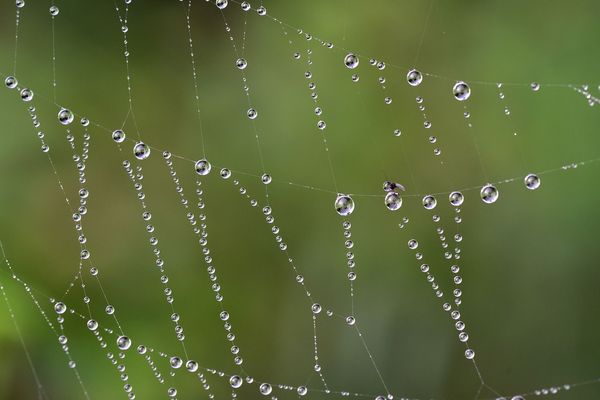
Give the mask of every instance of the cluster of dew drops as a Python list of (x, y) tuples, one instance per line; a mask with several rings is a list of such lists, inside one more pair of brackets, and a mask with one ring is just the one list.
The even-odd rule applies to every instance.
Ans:
[[(383, 188), (386, 193), (384, 200), (385, 207), (394, 212), (402, 207), (402, 198), (398, 191), (405, 191), (405, 187), (400, 184), (387, 181), (383, 183)], [(337, 212), (342, 216), (348, 216), (353, 212), (355, 207), (354, 202), (350, 195), (344, 194), (338, 194), (335, 201), (334, 206)], [(471, 90), (469, 85), (463, 81), (457, 81), (452, 88), (452, 94), (455, 99), (459, 101), (465, 101), (469, 99), (471, 95)], [(486, 184), (480, 190), (480, 197), (483, 202), (487, 204), (495, 203), (499, 197), (499, 190), (492, 184)], [(406, 76), (407, 83), (412, 86), (419, 86), (423, 80), (423, 75), (418, 69), (410, 69)], [(540, 178), (535, 174), (527, 174), (524, 179), (525, 187), (530, 190), (534, 190), (539, 188), (541, 183)], [(348, 53), (344, 59), (344, 65), (348, 68), (352, 70), (356, 69), (360, 63), (359, 57), (353, 53)], [(449, 200), (452, 205), (457, 206), (462, 204), (464, 200), (463, 194), (458, 191), (454, 191), (449, 194)], [(428, 195), (422, 198), (422, 203), (425, 208), (430, 210), (436, 207), (437, 201), (433, 195)], [(531, 84), (531, 90), (538, 92), (541, 86), (535, 82)], [(357, 74), (353, 74), (351, 79), (356, 82), (360, 79)], [(401, 135), (401, 131), (397, 129), (393, 132), (397, 136)], [(381, 62), (380, 65), (386, 65)]]

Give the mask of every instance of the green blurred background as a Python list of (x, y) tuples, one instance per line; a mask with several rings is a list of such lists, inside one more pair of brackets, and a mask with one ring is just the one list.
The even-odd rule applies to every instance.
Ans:
[[(327, 125), (326, 136), (340, 192), (384, 195), (380, 185), (387, 178), (407, 186), (402, 209), (392, 214), (378, 197), (355, 197), (356, 209), (351, 218), (357, 268), (355, 315), (390, 392), (410, 397), (448, 399), (473, 398), (480, 384), (450, 321), (405, 243), (416, 237), (443, 290), (450, 295), (450, 274), (431, 215), (421, 207), (419, 194), (443, 192), (519, 176), (516, 182), (498, 186), (501, 198), (494, 205), (483, 205), (476, 191), (466, 191), (462, 217), (463, 316), (485, 383), (507, 394), (600, 377), (599, 248), (596, 237), (599, 215), (598, 164), (542, 175), (542, 188), (531, 193), (521, 183), (525, 174), (598, 157), (600, 113), (573, 90), (543, 83), (589, 84), (598, 95), (598, 48), (600, 4), (596, 1), (434, 1), (418, 60), (417, 53), (430, 6), (430, 1), (263, 1), (270, 15), (334, 44), (330, 50), (288, 28), (290, 45), (279, 24), (230, 2), (224, 12), (239, 46), (244, 26), (248, 78), (266, 169), (274, 177), (269, 191), (275, 219), (313, 296), (342, 316), (350, 314), (342, 219), (333, 209), (334, 194), (291, 186), (288, 182), (334, 190), (304, 71), (311, 69)], [(204, 183), (210, 247), (247, 372), (259, 381), (323, 388), (313, 369), (312, 320), (309, 303), (259, 211), (251, 208), (231, 183), (218, 177), (218, 167), (227, 166), (262, 206), (264, 189), (258, 177), (262, 173), (239, 71), (221, 16), (213, 3), (193, 0), (192, 25), (207, 156), (214, 170)], [(120, 163), (131, 156), (129, 141), (121, 154), (106, 131), (93, 126), (88, 167), (89, 211), (84, 220), (93, 262), (99, 269), (104, 288), (129, 337), (170, 354), (180, 354), (134, 191)], [(19, 276), (48, 296), (60, 298), (77, 270), (79, 249), (67, 207), (17, 91), (0, 90), (2, 129), (0, 152), (0, 237)], [(128, 18), (134, 108), (144, 141), (194, 160), (202, 156), (185, 22), (185, 2), (134, 0)], [(57, 102), (112, 130), (121, 126), (128, 109), (122, 37), (113, 2), (59, 0), (60, 14), (55, 19)], [(191, 356), (205, 366), (232, 373), (240, 371), (234, 366), (200, 252), (159, 151), (144, 162), (144, 185)], [(56, 121), (57, 106), (52, 103), (52, 26), (47, 4), (27, 0), (20, 24), (17, 78), (36, 93), (35, 103), (56, 165), (70, 196), (79, 188), (64, 130)], [(83, 396), (56, 339), (22, 288), (4, 272), (0, 274), (48, 398), (77, 399)], [(385, 393), (355, 330), (323, 313), (318, 317), (320, 364), (331, 389), (372, 394)], [(80, 318), (68, 318), (65, 326), (71, 351), (91, 398), (125, 398), (119, 375)], [(0, 399), (37, 399), (35, 384), (6, 307), (0, 305)], [(177, 386), (181, 398), (204, 398), (198, 378), (182, 371), (160, 386), (143, 359), (131, 349), (125, 363), (137, 398), (165, 398), (168, 385)], [(14, 1), (0, 4), (0, 73), (12, 72), (14, 45)], [(471, 82), (472, 96), (467, 103), (474, 129), (466, 130), (463, 105), (452, 99), (451, 86), (456, 79)], [(101, 324), (111, 327), (98, 286), (85, 274), (92, 311)], [(405, 84), (406, 71), (416, 64), (420, 70), (450, 77), (446, 80), (427, 76), (417, 89)], [(599, 383), (559, 394), (560, 399), (591, 399), (600, 396)], [(191, 203), (194, 174), (191, 162), (174, 159)], [(436, 211), (451, 240), (453, 211), (442, 194)], [(360, 66), (353, 72), (343, 67), (344, 47), (360, 55)], [(230, 396), (225, 378), (207, 378), (218, 399)], [(414, 97), (422, 95), (433, 129), (426, 131)], [(82, 290), (76, 286), (64, 300), (83, 313)], [(526, 85), (504, 87), (505, 101), (499, 101), (497, 87), (473, 81), (520, 82)], [(240, 398), (261, 398), (256, 386), (243, 385)], [(435, 157), (427, 137), (435, 133), (443, 155)], [(386, 60), (387, 68), (381, 72), (368, 64), (369, 57)], [(168, 376), (166, 361), (154, 356), (163, 375)], [(531, 80), (543, 84), (536, 94), (528, 88)], [(293, 393), (276, 390), (278, 398), (296, 398)], [(136, 137), (130, 122), (124, 129), (130, 138)], [(404, 216), (411, 220), (403, 230), (397, 227)], [(307, 66), (307, 49), (312, 49), (312, 66)], [(74, 134), (80, 140), (83, 130), (76, 124)], [(376, 79), (386, 77), (385, 92)], [(361, 78), (357, 84), (350, 80), (355, 71)]]

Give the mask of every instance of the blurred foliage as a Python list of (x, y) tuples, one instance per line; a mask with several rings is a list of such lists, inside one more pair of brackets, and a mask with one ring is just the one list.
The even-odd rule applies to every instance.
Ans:
[[(450, 294), (450, 275), (430, 212), (421, 207), (419, 194), (443, 192), (519, 176), (516, 182), (499, 186), (501, 199), (493, 205), (483, 205), (476, 190), (465, 191), (466, 200), (461, 214), (463, 297), (462, 313), (485, 382), (504, 394), (599, 377), (599, 248), (596, 243), (598, 164), (542, 176), (542, 188), (528, 192), (521, 183), (525, 174), (598, 157), (600, 114), (577, 92), (545, 83), (598, 84), (597, 19), (600, 9), (598, 1), (434, 1), (429, 17), (430, 1), (263, 1), (270, 15), (334, 44), (331, 50), (266, 17), (244, 12), (232, 0), (224, 12), (240, 49), (244, 27), (246, 68), (266, 170), (274, 177), (268, 193), (277, 223), (313, 297), (342, 316), (351, 314), (342, 221), (333, 208), (334, 194), (288, 185), (288, 181), (335, 191), (304, 72), (311, 70), (328, 127), (324, 132), (340, 192), (383, 195), (382, 182), (388, 178), (407, 186), (402, 210), (392, 213), (383, 206), (382, 196), (355, 196), (356, 210), (351, 217), (357, 267), (355, 316), (390, 391), (411, 397), (456, 399), (474, 396), (480, 384), (450, 321), (405, 243), (415, 237), (443, 290)], [(91, 192), (85, 224), (93, 262), (128, 336), (170, 354), (180, 354), (137, 199), (120, 163), (131, 158), (129, 141), (120, 153), (107, 132), (120, 127), (129, 109), (121, 28), (112, 2), (61, 0), (55, 22), (57, 105), (52, 102), (52, 27), (47, 5), (28, 0), (20, 21), (17, 78), (36, 93), (35, 104), (58, 171), (70, 196), (79, 188), (64, 130), (55, 120), (59, 103), (107, 128), (92, 127), (87, 189)], [(258, 209), (253, 209), (230, 182), (236, 178), (264, 206), (260, 161), (235, 56), (218, 11), (211, 2), (193, 1), (192, 24), (206, 152), (214, 167), (204, 186), (210, 247), (247, 372), (258, 380), (322, 388), (313, 368), (312, 318), (308, 301)], [(134, 108), (142, 138), (156, 148), (143, 166), (145, 191), (186, 335), (187, 352), (203, 366), (236, 373), (201, 255), (158, 148), (195, 160), (202, 156), (183, 1), (134, 1), (128, 18)], [(2, 141), (0, 147), (0, 237), (19, 275), (39, 291), (43, 309), (52, 312), (46, 296), (62, 299), (85, 314), (79, 282), (65, 298), (61, 297), (77, 272), (79, 250), (69, 211), (17, 92), (1, 89)], [(1, 267), (1, 277), (48, 398), (83, 398), (56, 339), (29, 298)], [(323, 313), (319, 317), (320, 364), (331, 389), (365, 393), (384, 392), (355, 330)], [(119, 375), (79, 317), (68, 317), (65, 326), (70, 349), (92, 399), (125, 397)], [(34, 381), (6, 308), (0, 305), (0, 399), (38, 398)], [(142, 357), (129, 350), (127, 372), (138, 398), (165, 398), (167, 385), (178, 386), (181, 398), (205, 396), (198, 380), (184, 372), (171, 379), (165, 360), (154, 357), (168, 383), (159, 385)], [(4, 76), (14, 68), (14, 2), (7, 0), (0, 7), (0, 73)], [(469, 132), (463, 119), (464, 105), (452, 99), (451, 88), (455, 79), (471, 82), (472, 96), (467, 105), (474, 128)], [(84, 270), (93, 316), (113, 329), (97, 285)], [(452, 249), (454, 211), (441, 194), (437, 209)], [(194, 171), (189, 161), (174, 159), (188, 197), (192, 202)], [(406, 85), (405, 74), (413, 66), (447, 78), (427, 77), (417, 89)], [(597, 398), (600, 385), (591, 385), (556, 396), (562, 399)], [(360, 55), (361, 65), (352, 72), (343, 66), (343, 58), (349, 50)], [(229, 395), (224, 379), (207, 377), (218, 398)], [(414, 97), (422, 96), (432, 128), (426, 131)], [(240, 398), (260, 398), (256, 386), (243, 385)], [(435, 133), (443, 155), (435, 157), (426, 137)], [(525, 83), (504, 86), (505, 100), (500, 102), (496, 85), (476, 81)], [(224, 182), (215, 172), (224, 165), (234, 170), (234, 178)], [(382, 72), (368, 65), (370, 56), (388, 64)], [(130, 118), (124, 129), (130, 138), (137, 137)], [(539, 92), (529, 90), (531, 80), (543, 83)], [(71, 128), (78, 141), (83, 133), (78, 125)], [(403, 216), (411, 220), (403, 230), (398, 228)], [(277, 390), (278, 398), (297, 397)], [(360, 74), (359, 83), (350, 81), (353, 72)], [(385, 91), (376, 79), (386, 77)], [(313, 64), (306, 66), (309, 48)]]

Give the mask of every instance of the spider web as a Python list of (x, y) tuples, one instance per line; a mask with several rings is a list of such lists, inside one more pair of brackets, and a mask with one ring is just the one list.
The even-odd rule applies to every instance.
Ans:
[[(249, 7), (231, 0), (222, 10), (212, 2), (173, 1), (160, 7), (174, 16), (153, 18), (142, 3), (115, 2), (100, 20), (117, 17), (97, 37), (120, 42), (125, 65), (125, 86), (112, 81), (105, 97), (63, 104), (61, 89), (71, 98), (77, 71), (70, 58), (82, 39), (59, 35), (65, 19), (85, 14), (79, 5), (57, 4), (51, 20), (51, 95), (43, 95), (44, 73), (20, 73), (28, 12), (49, 12), (37, 4), (17, 5), (15, 49), (11, 74), (19, 80), (8, 94), (22, 97), (42, 152), (31, 152), (33, 141), (25, 144), (27, 159), (11, 164), (7, 187), (22, 188), (14, 206), (33, 215), (34, 224), (18, 224), (22, 245), (7, 246), (1, 283), (3, 296), (25, 355), (34, 389), (20, 396), (53, 398), (67, 392), (72, 397), (187, 398), (191, 396), (271, 398), (526, 398), (543, 395), (579, 398), (597, 393), (596, 371), (581, 367), (586, 376), (561, 373), (559, 358), (550, 358), (547, 370), (516, 377), (501, 370), (520, 358), (521, 343), (535, 341), (531, 326), (552, 328), (529, 291), (511, 282), (512, 278), (569, 292), (567, 275), (530, 268), (522, 275), (517, 269), (528, 263), (543, 264), (545, 242), (524, 256), (505, 256), (517, 246), (496, 241), (500, 237), (535, 246), (528, 237), (544, 230), (508, 232), (507, 214), (524, 224), (552, 216), (564, 237), (567, 226), (560, 218), (562, 186), (579, 191), (574, 179), (593, 180), (596, 158), (590, 135), (578, 135), (578, 146), (568, 146), (532, 153), (529, 149), (540, 140), (528, 114), (545, 102), (559, 101), (572, 129), (581, 119), (594, 120), (598, 99), (589, 85), (572, 83), (502, 83), (464, 79), (473, 93), (465, 102), (453, 99), (453, 87), (459, 80), (418, 69), (431, 26), (445, 11), (433, 2), (420, 6), (424, 28), (416, 40), (414, 65), (400, 65), (348, 48), (352, 27), (345, 16), (340, 43), (330, 42), (273, 16), (261, 3)], [(151, 21), (162, 21), (185, 46), (187, 60), (166, 45), (175, 61), (154, 76), (156, 95), (169, 99), (156, 108), (136, 83), (136, 47), (144, 45)], [(555, 352), (573, 338), (559, 329), (544, 351)], [(489, 184), (500, 192), (499, 201), (483, 205), (479, 192)], [(356, 210), (343, 217), (335, 213), (334, 201), (352, 202)], [(395, 191), (403, 204), (394, 212), (385, 207), (386, 194)], [(539, 190), (527, 190), (522, 180), (532, 172), (543, 182)], [(88, 101), (91, 109), (107, 109), (108, 120), (83, 115)], [(415, 68), (424, 81), (412, 87), (404, 77)], [(210, 35), (197, 35), (195, 20), (210, 22)], [(571, 309), (559, 308), (558, 319), (577, 324)], [(51, 339), (30, 346), (31, 333), (38, 329)], [(465, 203), (453, 207), (447, 197), (455, 191), (465, 196)], [(487, 241), (486, 232), (506, 228), (506, 234)], [(180, 73), (190, 77), (183, 86), (170, 85)], [(98, 68), (100, 87), (111, 65)], [(561, 383), (523, 391), (540, 381)], [(359, 61), (357, 68), (346, 68), (349, 54)], [(577, 161), (548, 164), (547, 159), (573, 158)], [(493, 145), (505, 159), (493, 163)], [(449, 376), (454, 383), (444, 392), (441, 382)], [(385, 180), (397, 185), (389, 192), (381, 188)], [(153, 48), (143, 56), (164, 57)], [(39, 256), (20, 257), (32, 247)], [(154, 112), (139, 119), (142, 106)], [(436, 381), (436, 393), (422, 391)], [(221, 89), (228, 80), (235, 91)], [(131, 153), (141, 143), (139, 159)], [(592, 334), (577, 343), (592, 343)], [(53, 358), (50, 368), (41, 353)], [(25, 167), (36, 170), (36, 182)], [(20, 313), (30, 313), (25, 326)], [(479, 271), (493, 267), (493, 276)], [(47, 225), (57, 232), (48, 238)], [(511, 318), (519, 306), (527, 309)]]

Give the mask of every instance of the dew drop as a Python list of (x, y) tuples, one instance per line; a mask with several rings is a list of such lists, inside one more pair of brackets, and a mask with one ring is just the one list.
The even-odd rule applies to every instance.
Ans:
[(456, 207), (462, 205), (464, 201), (464, 197), (462, 193), (457, 191), (453, 191), (455, 192), (450, 193), (449, 198), (450, 204)]
[(228, 4), (228, 1), (226, 0), (216, 0), (216, 6), (221, 10), (226, 8)]
[(124, 132), (121, 130), (115, 130), (114, 132), (113, 130), (112, 136), (113, 140), (117, 143), (121, 143), (125, 140), (126, 136)]
[(540, 179), (537, 175), (533, 174), (529, 174), (524, 178), (524, 182), (527, 189), (531, 190), (535, 190), (539, 188), (541, 183)]
[(236, 67), (241, 70), (244, 70), (247, 66), (247, 61), (243, 58), (238, 58), (236, 62)]
[(148, 158), (150, 155), (151, 150), (149, 146), (142, 142), (137, 142), (134, 146), (133, 152), (135, 157), (140, 160), (144, 160)]
[(437, 201), (434, 196), (430, 195), (428, 195), (424, 197), (423, 196), (422, 203), (425, 209), (431, 210), (435, 208), (437, 205)]
[(351, 214), (354, 210), (354, 203), (351, 197), (343, 194), (339, 194), (335, 201), (334, 206), (338, 214), (342, 216), (347, 216)]
[(421, 84), (423, 78), (421, 72), (415, 69), (411, 69), (407, 74), (407, 82), (412, 86), (417, 86)]
[(239, 376), (238, 375), (234, 375), (230, 377), (229, 382), (232, 388), (239, 388), (241, 387), (243, 383), (243, 379)]
[(453, 87), (453, 94), (456, 99), (460, 101), (464, 101), (468, 99), (469, 98), (471, 93), (470, 88), (465, 82), (461, 81), (458, 81)]
[(408, 245), (409, 249), (414, 250), (418, 248), (418, 241), (414, 239), (412, 239), (408, 241)]
[(205, 159), (204, 159), (197, 161), (195, 164), (195, 169), (197, 173), (198, 174), (204, 176), (209, 174), (211, 170), (211, 164)]
[(58, 15), (60, 10), (59, 9), (57, 6), (53, 5), (49, 8), (49, 11), (52, 16), (56, 16)]
[(131, 340), (129, 337), (125, 336), (119, 336), (117, 340), (117, 345), (120, 350), (128, 350), (131, 346)]
[(231, 172), (230, 170), (226, 168), (222, 168), (220, 171), (220, 175), (223, 179), (227, 179), (231, 177)]
[(490, 204), (496, 202), (499, 196), (499, 193), (496, 187), (488, 184), (481, 189), (480, 194), (481, 198), (485, 203)]
[(536, 92), (539, 91), (540, 87), (540, 84), (536, 82), (532, 82), (530, 86), (532, 90), (532, 91)]
[(355, 69), (359, 64), (359, 60), (357, 56), (352, 53), (350, 53), (345, 56), (344, 61), (345, 66), (350, 69)]
[(57, 302), (56, 304), (55, 302), (54, 308), (55, 312), (60, 315), (65, 313), (67, 309), (66, 305), (62, 302)]
[(305, 396), (308, 392), (307, 388), (304, 386), (300, 386), (297, 388), (297, 392), (299, 396)]
[(389, 210), (394, 211), (399, 210), (402, 205), (402, 199), (400, 195), (398, 193), (391, 191), (386, 194), (385, 199), (385, 204), (386, 206)]
[(247, 110), (247, 115), (249, 119), (253, 120), (257, 118), (258, 114), (258, 112), (253, 108), (251, 108)]
[(13, 76), (7, 76), (5, 79), (5, 86), (10, 89), (14, 89), (17, 85), (18, 83), (17, 79)]
[(264, 174), (261, 176), (261, 180), (263, 184), (267, 185), (271, 183), (272, 181), (272, 177), (268, 174)]
[(22, 100), (26, 102), (29, 102), (33, 99), (34, 95), (33, 91), (27, 88), (25, 88), (21, 90), (20, 95)]
[(271, 385), (267, 383), (264, 383), (260, 385), (259, 390), (262, 395), (267, 396), (272, 393), (272, 387)]
[(470, 360), (471, 360), (475, 357), (475, 353), (474, 350), (470, 349), (467, 349), (465, 352), (465, 357)]
[(63, 108), (62, 107), (58, 114), (58, 119), (60, 123), (64, 125), (68, 125), (72, 123), (74, 119), (74, 115), (73, 114), (70, 110)]

